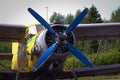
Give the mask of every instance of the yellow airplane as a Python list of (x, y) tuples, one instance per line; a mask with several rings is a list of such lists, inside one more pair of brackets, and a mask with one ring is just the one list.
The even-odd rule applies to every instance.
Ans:
[[(120, 23), (107, 23), (87, 24), (79, 24), (83, 18), (84, 18), (88, 11), (88, 9), (86, 8), (80, 13), (70, 25), (58, 24), (49, 24), (36, 12), (31, 8), (28, 8), (28, 10), (32, 16), (40, 22), (40, 24), (36, 25), (27, 26), (21, 25), (0, 24), (0, 40), (3, 41), (11, 41), (12, 43), (12, 53), (13, 55), (11, 68), (12, 70), (16, 70), (19, 72), (23, 73), (27, 73), (31, 72), (36, 74), (33, 75), (36, 77), (32, 78), (29, 76), (30, 77), (25, 79), (28, 80), (37, 80), (45, 78), (43, 79), (46, 80), (53, 80), (57, 78), (62, 78), (63, 75), (61, 75), (63, 71), (63, 66), (65, 61), (69, 55), (69, 53), (71, 53), (77, 58), (84, 63), (84, 64), (93, 69), (94, 66), (93, 65), (88, 58), (77, 49), (75, 47), (76, 38), (79, 39), (119, 39), (120, 37)], [(53, 77), (53, 73), (55, 75), (56, 73), (57, 77)], [(67, 78), (69, 77), (70, 79), (69, 75)], [(74, 28), (74, 32), (73, 30)]]

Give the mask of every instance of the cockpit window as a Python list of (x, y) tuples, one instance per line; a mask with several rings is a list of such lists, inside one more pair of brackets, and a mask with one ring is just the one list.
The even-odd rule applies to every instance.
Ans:
[(34, 26), (30, 26), (27, 30), (26, 28), (25, 37), (27, 40), (31, 38), (35, 35), (37, 34), (36, 26), (32, 25)]
[(37, 34), (36, 27), (35, 26), (31, 26), (29, 29), (29, 34), (33, 35)]

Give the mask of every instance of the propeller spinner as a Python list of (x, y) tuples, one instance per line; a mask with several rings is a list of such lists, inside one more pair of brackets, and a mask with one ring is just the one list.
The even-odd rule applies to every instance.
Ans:
[(65, 31), (66, 32), (60, 33), (58, 33), (54, 30), (53, 30), (49, 24), (36, 12), (32, 9), (30, 8), (28, 8), (28, 10), (34, 18), (40, 22), (44, 27), (48, 29), (48, 31), (49, 31), (54, 35), (56, 36), (56, 42), (51, 45), (38, 59), (34, 66), (33, 67), (32, 71), (34, 72), (38, 70), (48, 59), (52, 54), (53, 52), (54, 54), (54, 52), (59, 45), (60, 43), (64, 43), (68, 50), (77, 58), (87, 65), (87, 66), (92, 67), (93, 67), (93, 65), (83, 54), (70, 43), (67, 41), (67, 34), (69, 34), (72, 30), (76, 28), (76, 26), (80, 23), (87, 13), (88, 11), (88, 9), (86, 8), (80, 13), (81, 14), (77, 16), (70, 25)]

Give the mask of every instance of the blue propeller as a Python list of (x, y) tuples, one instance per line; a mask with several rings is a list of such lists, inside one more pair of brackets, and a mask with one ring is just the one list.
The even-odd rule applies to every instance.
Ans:
[(35, 20), (36, 19), (46, 28), (53, 34), (56, 35), (56, 33), (46, 21), (38, 14), (32, 9), (30, 8), (28, 8), (28, 10), (31, 14), (34, 18), (35, 16)]
[[(32, 71), (34, 71), (34, 72), (40, 68), (48, 59), (56, 49), (58, 47), (59, 43), (61, 42), (65, 44), (69, 51), (77, 58), (87, 65), (87, 66), (92, 67), (93, 67), (93, 65), (82, 53), (71, 44), (69, 42), (65, 41), (66, 39), (63, 39), (63, 41), (63, 42), (62, 41), (54, 43), (53, 45), (52, 45), (46, 50), (45, 51), (38, 59), (34, 66), (33, 67)], [(76, 29), (76, 27), (81, 21), (85, 16), (87, 14), (88, 10), (86, 7), (81, 13), (79, 16), (78, 14), (78, 16), (70, 25), (62, 35), (63, 37), (64, 38), (68, 37), (66, 35), (70, 33), (75, 27)], [(34, 17), (45, 27), (51, 32), (51, 33), (57, 36), (56, 34), (59, 34), (57, 33), (56, 33), (46, 21), (38, 14), (32, 9), (30, 8), (28, 8), (28, 10), (33, 16)], [(59, 40), (59, 37), (58, 38)]]
[(34, 72), (40, 68), (46, 61), (52, 54), (58, 46), (58, 43), (57, 42), (55, 43), (46, 50), (45, 51), (38, 59), (34, 66), (33, 65), (32, 71), (34, 71)]
[(66, 46), (74, 56), (80, 60), (88, 66), (91, 67), (93, 67), (93, 65), (81, 52), (72, 45), (69, 43), (67, 43)]
[(82, 20), (85, 16), (87, 14), (88, 10), (86, 7), (74, 20), (66, 30), (64, 34), (66, 34), (70, 33), (73, 29), (77, 27), (77, 26)]

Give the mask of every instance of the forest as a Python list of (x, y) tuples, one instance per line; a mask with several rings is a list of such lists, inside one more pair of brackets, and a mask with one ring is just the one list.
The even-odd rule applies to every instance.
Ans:
[[(115, 64), (120, 63), (120, 40), (81, 40), (76, 43), (76, 47), (88, 57), (95, 66), (102, 65)], [(100, 13), (94, 5), (92, 5), (89, 9), (89, 11), (85, 18), (82, 20), (81, 24), (98, 23), (107, 23), (116, 22), (120, 22), (120, 7), (118, 7), (118, 9), (112, 12), (110, 20), (106, 20), (101, 18), (101, 14)], [(80, 9), (76, 11), (76, 14), (72, 14), (72, 13), (67, 14), (67, 16), (65, 16), (60, 13), (54, 12), (52, 16), (51, 14), (50, 21), (50, 23), (55, 23), (66, 24), (70, 24), (74, 19), (81, 11)], [(74, 56), (70, 55), (70, 56), (65, 63), (64, 69), (68, 69), (80, 67), (84, 67), (85, 65), (75, 58)], [(0, 42), (0, 53), (11, 53), (12, 44), (11, 42)]]

